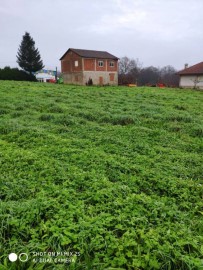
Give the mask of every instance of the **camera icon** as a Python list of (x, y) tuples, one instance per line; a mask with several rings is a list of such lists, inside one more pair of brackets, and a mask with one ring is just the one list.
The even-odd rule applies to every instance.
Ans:
[(29, 258), (27, 253), (21, 253), (18, 255), (15, 253), (10, 253), (8, 256), (9, 260), (12, 262), (18, 261), (16, 260), (19, 259), (19, 261), (24, 262), (28, 261), (28, 257)]

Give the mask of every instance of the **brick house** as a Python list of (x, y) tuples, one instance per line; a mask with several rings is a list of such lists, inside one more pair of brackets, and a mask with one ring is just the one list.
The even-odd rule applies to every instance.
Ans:
[(88, 83), (91, 78), (94, 85), (107, 85), (105, 84), (114, 85), (118, 85), (118, 58), (110, 53), (103, 51), (88, 50), (78, 49), (69, 48), (65, 53), (60, 59), (61, 63), (61, 70), (63, 77), (64, 83), (73, 84), (84, 85)]
[(177, 73), (180, 77), (179, 83), (179, 87), (184, 88), (188, 88), (203, 89), (203, 62), (201, 62), (197, 64), (189, 67), (188, 66), (186, 63), (185, 68)]

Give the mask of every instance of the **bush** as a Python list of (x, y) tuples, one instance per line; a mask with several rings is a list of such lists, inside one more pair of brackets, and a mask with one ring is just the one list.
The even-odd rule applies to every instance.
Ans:
[(17, 69), (19, 68), (14, 68), (6, 67), (4, 69), (0, 69), (0, 80), (7, 80), (24, 81), (37, 81), (34, 75), (28, 73), (22, 70)]

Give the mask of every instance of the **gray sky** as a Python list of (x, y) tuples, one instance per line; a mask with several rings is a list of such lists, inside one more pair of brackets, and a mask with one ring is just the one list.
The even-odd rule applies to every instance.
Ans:
[(69, 48), (104, 50), (118, 57), (127, 56), (131, 58), (138, 58), (144, 68), (151, 65), (158, 67), (162, 67), (167, 65), (171, 65), (177, 69), (182, 69), (185, 63), (192, 65), (197, 63), (203, 61), (203, 0), (0, 0), (0, 67), (8, 66), (17, 67), (16, 59), (16, 55), (23, 36), (26, 30), (33, 37), (36, 46), (39, 50), (43, 61), (46, 68), (54, 69), (56, 66), (60, 69), (60, 63), (59, 59), (65, 52)]

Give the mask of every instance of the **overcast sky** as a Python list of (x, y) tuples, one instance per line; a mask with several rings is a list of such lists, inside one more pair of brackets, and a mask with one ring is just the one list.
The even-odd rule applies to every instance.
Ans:
[(178, 70), (183, 68), (185, 63), (192, 65), (203, 61), (203, 0), (0, 0), (0, 67), (8, 66), (17, 67), (16, 56), (19, 47), (26, 30), (33, 37), (36, 46), (39, 50), (43, 61), (46, 68), (54, 69), (56, 66), (60, 69), (60, 63), (59, 58), (65, 53), (68, 48), (89, 49), (106, 51), (118, 57), (128, 56), (130, 58), (138, 58), (143, 67), (151, 66), (160, 67), (171, 65)]

